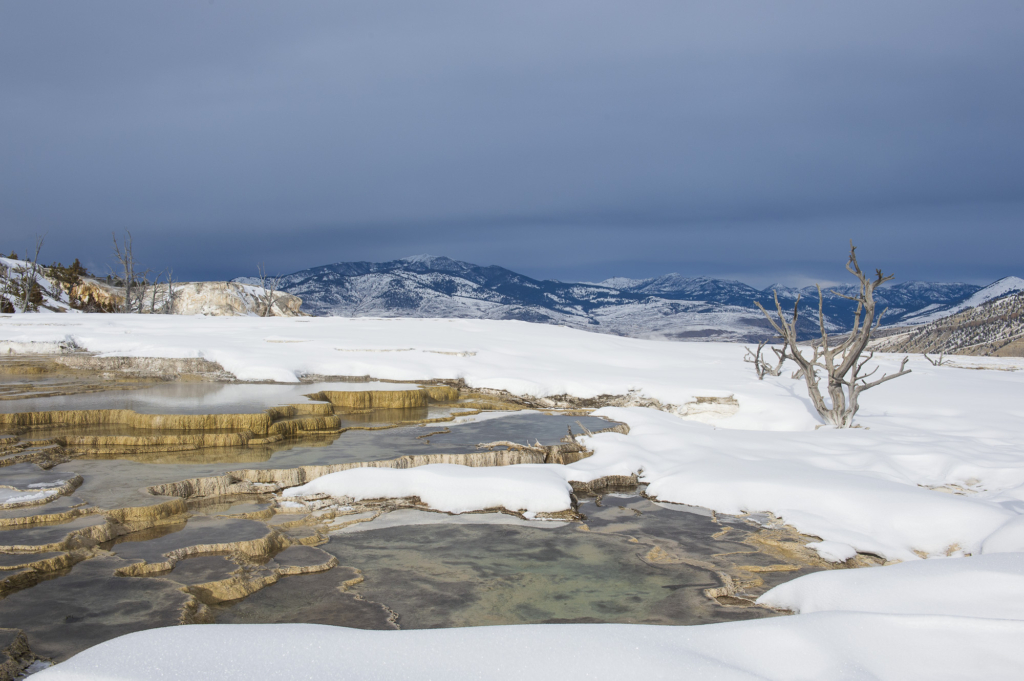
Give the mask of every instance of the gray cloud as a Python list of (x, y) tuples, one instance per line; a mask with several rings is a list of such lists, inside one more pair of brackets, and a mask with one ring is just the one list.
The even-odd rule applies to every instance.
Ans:
[(1024, 209), (1024, 44), (1018, 39), (1024, 11), (1017, 2), (713, 2), (302, 2), (76, 2), (0, 3), (0, 248), (24, 248), (32, 232), (47, 232), (49, 259), (106, 261), (110, 229), (131, 228), (147, 264), (199, 279), (246, 275), (261, 259), (282, 272), (339, 260), (386, 260), (425, 251), (562, 279), (678, 272), (732, 276), (755, 281), (836, 275), (849, 237), (905, 278), (988, 280), (1020, 270)]

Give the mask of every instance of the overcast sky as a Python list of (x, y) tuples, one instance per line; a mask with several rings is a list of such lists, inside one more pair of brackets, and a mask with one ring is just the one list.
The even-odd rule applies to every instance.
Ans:
[(757, 285), (842, 279), (847, 241), (855, 238), (865, 266), (895, 271), (899, 279), (987, 282), (1024, 271), (1024, 6), (1020, 0), (801, 2), (529, 0), (192, 1), (0, 0), (0, 249), (23, 251), (35, 232), (48, 235), (43, 260), (81, 261), (102, 272), (110, 258), (110, 231), (132, 229), (138, 257), (155, 271), (172, 265), (178, 279), (221, 279), (254, 274), (259, 261), (280, 274), (335, 261), (383, 261), (424, 252), (506, 267), (535, 277), (578, 280), (677, 273), (731, 277)]

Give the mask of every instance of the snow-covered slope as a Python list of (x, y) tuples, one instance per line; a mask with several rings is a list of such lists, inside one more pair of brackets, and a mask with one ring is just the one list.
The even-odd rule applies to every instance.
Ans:
[(966, 355), (1024, 356), (1024, 292), (1012, 292), (1006, 295), (986, 301), (978, 305), (928, 323), (895, 330), (893, 334), (879, 339), (873, 344), (874, 349), (885, 352), (912, 353), (924, 352)]
[(38, 265), (34, 278), (32, 274), (32, 262), (0, 257), (0, 308), (7, 312), (21, 313), (25, 311), (23, 294), (26, 286), (30, 286), (30, 299), (27, 312), (78, 312), (71, 307), (68, 292), (64, 290), (55, 282), (47, 278), (47, 268)]
[[(305, 310), (315, 315), (348, 316), (508, 319), (557, 324), (633, 337), (716, 340), (752, 340), (768, 336), (768, 326), (754, 301), (773, 308), (772, 287), (760, 290), (738, 281), (670, 274), (651, 279), (611, 278), (597, 284), (536, 280), (497, 266), (483, 267), (439, 256), (421, 255), (384, 263), (354, 262), (322, 266), (288, 275), (282, 279), (282, 289), (303, 299)], [(887, 320), (895, 322), (930, 305), (951, 305), (973, 294), (979, 287), (967, 284), (940, 284), (908, 282), (878, 290), (876, 295), (882, 305), (888, 307)], [(853, 317), (854, 303), (824, 290), (826, 319), (832, 331), (846, 331)], [(817, 291), (813, 288), (779, 290), (780, 300), (789, 310), (799, 295), (806, 310), (816, 312)], [(817, 328), (815, 315), (805, 314), (801, 322), (809, 334)]]
[(1024, 291), (1024, 279), (1013, 276), (1007, 276), (975, 292), (965, 299), (958, 302), (944, 305), (937, 304), (921, 310), (916, 313), (907, 315), (902, 320), (902, 324), (926, 324), (958, 313), (968, 309), (977, 307), (983, 304), (1010, 294)]

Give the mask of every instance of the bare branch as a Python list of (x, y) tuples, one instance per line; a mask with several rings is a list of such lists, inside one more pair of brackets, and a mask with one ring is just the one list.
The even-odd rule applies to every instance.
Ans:
[(851, 296), (844, 294), (838, 292), (833, 289), (830, 289), (830, 293), (839, 297), (856, 302), (860, 299), (856, 296)]
[(885, 374), (874, 382), (861, 384), (859, 387), (859, 391), (866, 390), (898, 377), (911, 373), (911, 370), (905, 368), (909, 358), (905, 356), (901, 363), (900, 369), (897, 373), (891, 374)]
[[(881, 383), (909, 373), (905, 358), (898, 372), (873, 381), (866, 380), (878, 372), (878, 366), (862, 376), (863, 369), (873, 359), (873, 353), (866, 350), (872, 335), (880, 326), (886, 309), (876, 316), (874, 290), (880, 285), (895, 278), (876, 269), (873, 280), (863, 272), (857, 260), (856, 248), (851, 241), (846, 269), (857, 278), (860, 286), (858, 294), (853, 296), (831, 291), (834, 295), (857, 303), (849, 335), (836, 347), (831, 346), (821, 287), (817, 286), (818, 296), (818, 322), (820, 337), (809, 344), (812, 355), (809, 360), (797, 346), (797, 321), (799, 297), (795, 306), (792, 322), (787, 320), (775, 295), (778, 324), (760, 303), (755, 303), (785, 343), (782, 352), (776, 351), (777, 356), (793, 360), (799, 366), (792, 378), (803, 378), (812, 402), (826, 423), (841, 428), (853, 426), (858, 407), (858, 397), (860, 393)], [(763, 362), (761, 345), (756, 353), (748, 350), (747, 362)], [(818, 372), (819, 368), (827, 379), (826, 387), (828, 399), (822, 394)], [(762, 379), (762, 368), (758, 364), (758, 376)]]

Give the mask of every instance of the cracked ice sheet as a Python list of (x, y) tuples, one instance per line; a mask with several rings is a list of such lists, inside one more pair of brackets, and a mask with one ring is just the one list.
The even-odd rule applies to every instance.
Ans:
[(405, 679), (499, 680), (631, 677), (639, 675), (646, 679), (714, 679), (718, 681), (854, 679), (967, 678), (1016, 679), (1024, 665), (1024, 622), (956, 617), (830, 612), (799, 616), (684, 627), (605, 624), (524, 625), (401, 631), (369, 631), (309, 624), (177, 626), (134, 633), (95, 646), (37, 675), (38, 681), (194, 680), (226, 681), (286, 677), (401, 681)]

